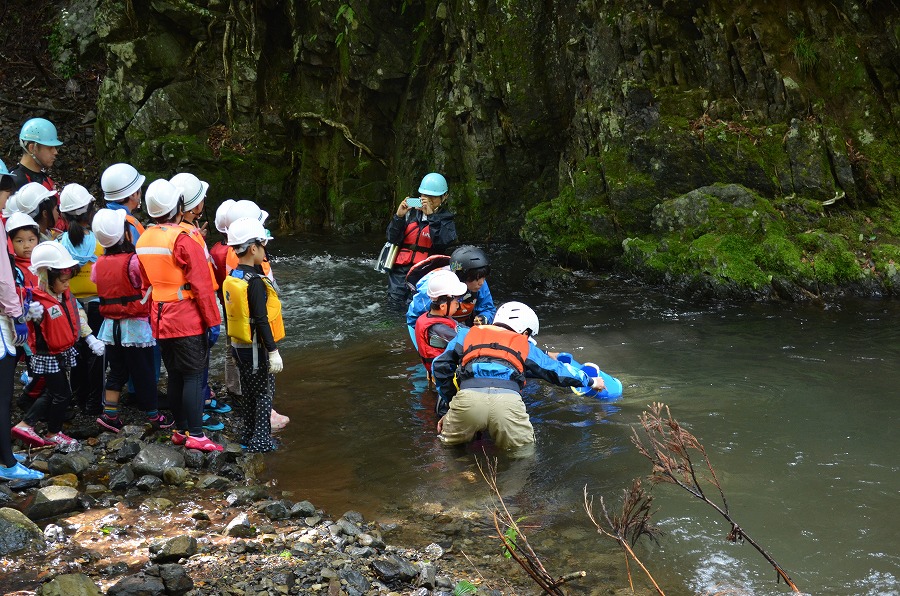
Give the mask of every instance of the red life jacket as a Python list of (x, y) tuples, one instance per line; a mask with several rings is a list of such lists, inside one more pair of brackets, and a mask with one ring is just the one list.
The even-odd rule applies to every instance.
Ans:
[(28, 321), (29, 333), (28, 338), (29, 346), (33, 354), (54, 355), (59, 354), (74, 346), (79, 337), (80, 321), (76, 301), (68, 290), (64, 293), (60, 302), (54, 296), (38, 288), (33, 288), (32, 293), (32, 299), (40, 303), (44, 308), (44, 313), (40, 322)]
[(227, 274), (226, 267), (226, 260), (229, 248), (228, 245), (221, 242), (217, 242), (208, 250), (214, 267), (214, 271), (215, 279), (219, 288), (221, 288)]
[(14, 274), (16, 278), (16, 284), (21, 287), (27, 289), (36, 288), (38, 285), (38, 281), (37, 276), (33, 274), (29, 268), (31, 264), (30, 259), (17, 256), (15, 256), (15, 264), (16, 270)]
[(464, 367), (476, 358), (488, 358), (506, 362), (519, 373), (524, 373), (524, 366), (530, 350), (530, 346), (527, 336), (493, 325), (471, 327), (464, 340), (461, 364)]
[(429, 334), (430, 328), (436, 324), (444, 324), (454, 329), (457, 329), (457, 322), (453, 319), (448, 317), (437, 315), (432, 315), (426, 312), (420, 316), (416, 321), (415, 330), (415, 336), (419, 354), (427, 371), (431, 374), (432, 366), (432, 361), (444, 351), (445, 347), (437, 347), (429, 344)]
[(94, 269), (100, 305), (99, 312), (104, 318), (118, 320), (132, 318), (148, 318), (150, 314), (150, 302), (141, 303), (142, 296), (140, 288), (135, 288), (129, 276), (129, 267), (131, 258), (136, 258), (134, 252), (100, 256), (94, 265)]
[(429, 256), (432, 245), (429, 222), (422, 222), (414, 220), (407, 224), (401, 244), (394, 264), (403, 266), (413, 264), (423, 260)]

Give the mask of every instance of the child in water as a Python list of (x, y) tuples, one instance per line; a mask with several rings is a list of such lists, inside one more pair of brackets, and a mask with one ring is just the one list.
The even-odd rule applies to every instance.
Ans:
[(271, 436), (271, 412), (275, 389), (275, 375), (283, 370), (283, 363), (275, 343), (285, 336), (280, 303), (275, 288), (263, 272), (262, 265), (266, 258), (265, 247), (269, 237), (261, 222), (255, 218), (241, 218), (228, 225), (228, 245), (233, 247), (239, 263), (228, 275), (223, 282), (228, 337), (231, 341), (232, 351), (239, 369), (242, 393), (238, 401), (241, 421), (240, 440), (242, 445), (250, 452), (265, 452), (274, 450), (276, 445)]
[(417, 348), (428, 375), (429, 383), (433, 385), (432, 372), (432, 361), (443, 352), (450, 341), (456, 336), (458, 323), (453, 316), (459, 308), (460, 297), (467, 293), (467, 286), (459, 280), (453, 272), (443, 269), (434, 272), (428, 281), (427, 294), (432, 301), (429, 311), (420, 315), (415, 324), (415, 332)]

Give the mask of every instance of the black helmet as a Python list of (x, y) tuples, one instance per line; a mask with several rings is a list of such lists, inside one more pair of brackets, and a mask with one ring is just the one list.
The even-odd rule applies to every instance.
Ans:
[(450, 270), (456, 273), (458, 277), (461, 281), (473, 281), (480, 278), (485, 277), (490, 273), (490, 264), (488, 258), (482, 250), (474, 246), (466, 245), (458, 248), (452, 253), (450, 260)]

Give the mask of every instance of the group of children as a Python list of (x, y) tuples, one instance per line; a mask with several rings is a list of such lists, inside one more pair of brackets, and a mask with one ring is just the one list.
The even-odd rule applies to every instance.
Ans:
[[(456, 231), (446, 204), (449, 194), (446, 179), (433, 172), (424, 178), (419, 189), (421, 197), (403, 199), (387, 230), (388, 241), (400, 245), (397, 260), (389, 272), (388, 292), (390, 301), (407, 300), (406, 320), (411, 339), (425, 367), (430, 384), (437, 389), (438, 436), (444, 444), (454, 445), (467, 443), (483, 431), (488, 431), (497, 446), (521, 456), (531, 454), (534, 443), (534, 433), (521, 394), (526, 378), (539, 378), (560, 386), (603, 388), (603, 378), (592, 378), (539, 348), (534, 339), (539, 329), (538, 317), (528, 305), (509, 301), (496, 309), (486, 279), (490, 272), (490, 262), (482, 250), (473, 246), (459, 246), (447, 257), (435, 238), (443, 234), (442, 244), (447, 242), (447, 230)], [(397, 288), (397, 277), (402, 275), (406, 286), (404, 295)]]
[[(223, 447), (205, 434), (204, 429), (220, 429), (206, 411), (226, 413), (231, 407), (216, 400), (209, 387), (209, 355), (220, 334), (220, 306), (224, 309), (229, 343), (225, 369), (237, 368), (239, 375), (226, 374), (227, 386), (239, 405), (238, 436), (246, 450), (261, 452), (276, 449), (270, 432), (289, 421), (272, 409), (274, 375), (284, 368), (275, 343), (285, 336), (280, 304), (265, 247), (271, 236), (263, 226), (268, 214), (251, 201), (225, 201), (216, 212), (215, 225), (225, 238), (207, 250), (205, 226), (199, 225), (209, 185), (188, 172), (151, 182), (143, 194), (144, 176), (128, 163), (112, 164), (100, 177), (106, 207), (96, 209), (94, 196), (80, 184), (68, 183), (60, 192), (45, 171), (53, 165), (60, 145), (55, 126), (43, 118), (26, 121), (19, 135), (24, 157), (10, 173), (0, 161), (0, 205), (3, 209), (0, 242), (6, 244), (10, 259), (0, 259), (0, 460), (0, 479), (41, 478), (41, 472), (23, 466), (12, 450), (11, 437), (29, 446), (77, 449), (80, 444), (62, 431), (73, 394), (82, 410), (98, 415), (97, 422), (105, 431), (118, 432), (124, 426), (119, 414), (121, 395), (126, 386), (152, 429), (171, 429), (173, 444), (203, 451), (220, 451)], [(22, 358), (27, 367), (22, 420), (12, 427), (11, 408), (16, 362)], [(174, 421), (161, 414), (157, 387), (161, 360), (168, 377), (167, 397)], [(151, 223), (146, 227), (134, 217), (144, 198)]]

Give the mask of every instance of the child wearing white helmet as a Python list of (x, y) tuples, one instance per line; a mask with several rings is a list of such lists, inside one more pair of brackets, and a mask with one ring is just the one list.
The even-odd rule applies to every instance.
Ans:
[(55, 239), (59, 232), (56, 223), (61, 219), (58, 209), (58, 201), (55, 191), (48, 189), (36, 182), (31, 182), (26, 184), (21, 188), (9, 199), (9, 203), (15, 205), (15, 210), (29, 215), (39, 224), (41, 241)]
[[(254, 219), (265, 225), (269, 213), (261, 209), (257, 204), (249, 200), (243, 199), (234, 202), (229, 208), (227, 214), (222, 218), (226, 231), (231, 222), (244, 218)], [(225, 257), (225, 270), (227, 275), (238, 266), (239, 260), (233, 247), (229, 246)], [(277, 412), (273, 407), (271, 411), (271, 427), (276, 430), (283, 428), (290, 422), (290, 418)], [(276, 290), (278, 288), (267, 253), (261, 265), (262, 272), (272, 283)], [(240, 394), (239, 390), (236, 395)]]
[(175, 417), (175, 427), (172, 438), (174, 444), (204, 451), (222, 451), (223, 447), (206, 436), (203, 429), (203, 398), (201, 385), (208, 350), (219, 338), (221, 319), (205, 252), (180, 224), (184, 210), (184, 191), (163, 178), (149, 184), (146, 194), (147, 210), (156, 223), (143, 232), (135, 245), (145, 286), (151, 287), (151, 325), (168, 372), (168, 394)]
[(136, 244), (145, 227), (133, 215), (141, 207), (142, 187), (146, 179), (132, 165), (125, 163), (115, 163), (106, 168), (101, 176), (101, 184), (107, 209), (122, 210), (126, 212), (126, 220), (131, 228), (132, 243)]
[[(71, 397), (68, 373), (76, 365), (77, 353), (74, 346), (81, 336), (81, 313), (76, 301), (69, 291), (69, 283), (79, 265), (59, 242), (50, 241), (39, 244), (32, 252), (30, 269), (38, 278), (38, 287), (32, 291), (31, 301), (38, 307), (28, 306), (29, 346), (32, 352), (31, 369), (34, 374), (43, 376), (46, 390), (34, 401), (22, 420), (12, 430), (12, 435), (27, 445), (40, 447), (54, 445), (66, 450), (79, 449), (79, 443), (62, 432), (62, 426)], [(95, 353), (102, 354), (104, 345), (92, 335), (85, 335), (87, 344)], [(41, 419), (47, 419), (47, 433), (42, 437), (33, 427)]]
[(497, 309), (493, 324), (460, 329), (457, 335), (433, 362), (433, 373), (438, 392), (437, 413), (440, 417), (436, 428), (441, 442), (447, 445), (463, 444), (472, 440), (477, 433), (488, 430), (498, 448), (512, 450), (514, 456), (525, 456), (533, 453), (534, 433), (521, 393), (527, 378), (537, 378), (564, 387), (590, 387), (599, 391), (605, 387), (602, 377), (591, 378), (584, 372), (568, 366), (542, 351), (533, 340), (539, 330), (539, 319), (531, 307), (519, 302), (507, 302)]
[[(17, 349), (27, 341), (28, 330), (20, 297), (17, 293), (13, 270), (8, 259), (2, 258), (0, 262), (0, 479), (9, 480), (39, 480), (43, 478), (42, 472), (25, 467), (22, 462), (25, 458), (13, 452), (11, 438), (11, 403), (14, 390), (14, 380), (17, 357)], [(2, 207), (12, 183), (5, 182), (9, 179), (5, 167), (0, 161), (0, 182), (5, 190), (0, 191), (0, 207)], [(5, 245), (7, 241), (5, 226), (0, 226), (0, 245)], [(15, 214), (26, 218), (23, 214)]]
[(92, 225), (93, 231), (104, 252), (98, 259), (92, 271), (92, 279), (97, 285), (99, 296), (99, 311), (103, 319), (97, 337), (106, 344), (106, 357), (109, 367), (106, 377), (102, 414), (97, 418), (98, 425), (117, 434), (124, 424), (119, 417), (119, 400), (123, 387), (130, 377), (134, 382), (134, 391), (138, 407), (146, 412), (147, 422), (155, 429), (168, 429), (174, 424), (159, 413), (154, 348), (156, 344), (149, 320), (151, 303), (142, 300), (142, 280), (139, 263), (131, 237), (131, 227), (127, 224), (125, 210), (101, 209), (95, 214)]
[(229, 224), (228, 233), (228, 245), (233, 247), (239, 259), (239, 264), (225, 279), (223, 285), (228, 336), (231, 342), (232, 351), (240, 372), (242, 393), (238, 400), (241, 421), (240, 442), (250, 452), (265, 452), (274, 450), (276, 445), (271, 436), (271, 409), (275, 391), (275, 375), (283, 370), (283, 363), (276, 344), (285, 334), (280, 302), (275, 287), (263, 273), (261, 266), (265, 258), (265, 246), (271, 237), (257, 218), (241, 218)]
[[(96, 286), (92, 279), (92, 268), (102, 251), (91, 229), (95, 199), (85, 187), (76, 183), (69, 183), (61, 190), (59, 209), (67, 224), (67, 230), (57, 239), (79, 264), (78, 273), (70, 281), (69, 288), (87, 316), (86, 325), (95, 336), (99, 331), (102, 320), (100, 313)], [(78, 345), (79, 364), (72, 372), (71, 378), (74, 403), (89, 415), (99, 415), (101, 410), (104, 375), (104, 361), (93, 353), (86, 344), (81, 341)]]
[(427, 295), (431, 302), (429, 310), (418, 317), (414, 326), (417, 350), (427, 371), (429, 384), (433, 384), (432, 373), (432, 361), (442, 353), (450, 341), (456, 336), (458, 324), (452, 317), (459, 308), (459, 300), (467, 291), (467, 286), (457, 278), (456, 274), (447, 269), (441, 269), (429, 274), (427, 284)]

